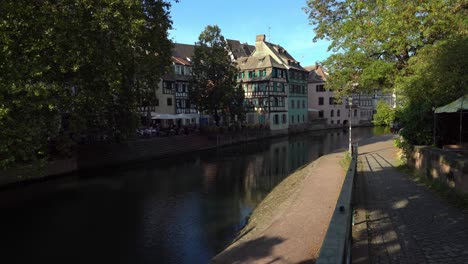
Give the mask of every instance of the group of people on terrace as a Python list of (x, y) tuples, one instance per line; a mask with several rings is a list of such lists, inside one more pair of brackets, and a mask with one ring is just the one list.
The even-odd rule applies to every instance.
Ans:
[(159, 137), (167, 136), (182, 135), (187, 135), (195, 133), (199, 131), (198, 125), (194, 124), (182, 125), (175, 124), (171, 124), (166, 127), (161, 127), (158, 123), (150, 125), (152, 126), (138, 128), (135, 133), (140, 137), (144, 138)]

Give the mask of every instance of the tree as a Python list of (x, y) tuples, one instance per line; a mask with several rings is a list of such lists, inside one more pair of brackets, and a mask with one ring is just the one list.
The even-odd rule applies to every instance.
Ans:
[(373, 117), (373, 124), (378, 126), (383, 125), (388, 126), (394, 121), (395, 117), (395, 110), (391, 108), (388, 104), (381, 100), (377, 102), (376, 111), (376, 112)]
[(333, 41), (329, 48), (336, 52), (325, 61), (324, 65), (330, 74), (327, 85), (330, 89), (341, 90), (345, 94), (356, 88), (363, 92), (378, 88), (396, 91), (398, 102), (403, 105), (398, 117), (404, 127), (404, 136), (412, 144), (430, 144), (432, 125), (432, 108), (449, 102), (461, 94), (466, 93), (466, 59), (468, 18), (468, 9), (465, 2), (457, 0), (402, 1), (309, 0), (305, 9), (316, 34), (315, 39), (325, 39)]
[(433, 139), (432, 135), (433, 125), (433, 109), (447, 104), (468, 93), (467, 81), (468, 79), (468, 36), (456, 38), (437, 42), (433, 45), (429, 45), (421, 49), (419, 53), (408, 61), (408, 66), (402, 74), (398, 77), (395, 87), (397, 92), (401, 98), (402, 110), (398, 112), (398, 116), (405, 128), (401, 133), (411, 144), (426, 145), (432, 144)]
[(230, 59), (228, 55), (227, 45), (219, 27), (215, 25), (213, 26), (207, 26), (203, 32), (199, 35), (199, 40), (196, 44), (193, 60), (193, 66), (192, 70), (193, 76), (190, 87), (191, 100), (195, 102), (201, 112), (206, 112), (214, 116), (217, 125), (219, 125), (220, 116), (237, 115), (242, 116), (244, 112), (243, 107), (243, 91), (237, 83), (236, 78), (238, 71), (235, 65)]
[(168, 38), (168, 29), (172, 28), (169, 14), (170, 2), (163, 0), (124, 0), (120, 1), (102, 0), (29, 1), (23, 0), (7, 0), (0, 2), (0, 77), (0, 167), (6, 167), (19, 162), (29, 162), (48, 156), (48, 145), (50, 141), (65, 143), (64, 149), (69, 151), (82, 136), (93, 137), (101, 135), (120, 140), (124, 140), (133, 133), (137, 118), (135, 112), (138, 102), (155, 94), (148, 92), (156, 87), (161, 75), (169, 67), (172, 44)]
[(395, 77), (399, 72), (407, 66), (408, 60), (422, 48), (463, 32), (466, 34), (467, 22), (466, 16), (467, 12), (466, 6), (460, 1), (454, 0), (447, 1), (441, 0), (419, 1), (415, 0), (402, 2), (398, 1), (368, 1), (348, 0), (344, 1), (328, 0), (309, 0), (305, 9), (316, 34), (314, 40), (321, 39), (331, 40), (332, 42), (329, 48), (337, 53), (326, 60), (324, 64), (328, 69), (330, 75), (328, 87), (349, 90), (357, 83), (361, 90), (380, 88), (389, 88), (393, 86)]

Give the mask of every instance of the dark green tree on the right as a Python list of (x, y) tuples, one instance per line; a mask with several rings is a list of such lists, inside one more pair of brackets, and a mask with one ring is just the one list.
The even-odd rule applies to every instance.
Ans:
[(370, 1), (348, 0), (344, 1), (328, 0), (309, 0), (305, 9), (316, 34), (315, 40), (324, 39), (331, 41), (330, 49), (336, 52), (323, 63), (329, 73), (327, 87), (347, 94), (356, 89), (361, 92), (371, 91), (377, 88), (397, 93), (397, 102), (401, 105), (400, 120), (405, 128), (405, 138), (413, 144), (431, 144), (432, 108), (446, 104), (468, 92), (466, 84), (467, 77), (468, 9), (466, 2), (458, 0), (398, 1)]

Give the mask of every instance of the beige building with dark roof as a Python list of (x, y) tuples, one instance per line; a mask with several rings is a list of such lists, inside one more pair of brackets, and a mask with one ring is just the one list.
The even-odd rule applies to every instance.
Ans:
[[(235, 57), (243, 52), (237, 42), (233, 42), (233, 56), (240, 70), (240, 74), (238, 79), (245, 91), (246, 103), (248, 107), (247, 122), (253, 124), (264, 124), (269, 126), (271, 130), (280, 130), (298, 126), (305, 126), (307, 123), (307, 77), (308, 73), (284, 48), (279, 45), (267, 42), (264, 35), (259, 35), (256, 37), (255, 48), (249, 56)], [(248, 45), (244, 43), (244, 47), (250, 47), (249, 52), (253, 49)]]
[(270, 55), (277, 63), (282, 65), (286, 69), (286, 73), (285, 77), (287, 82), (287, 100), (286, 104), (288, 113), (288, 127), (291, 129), (305, 127), (308, 122), (307, 117), (307, 107), (308, 105), (307, 100), (307, 80), (308, 72), (301, 66), (299, 61), (295, 60), (286, 49), (279, 45), (268, 42), (265, 39), (265, 35), (258, 35), (256, 39), (256, 48), (252, 56), (259, 56)]
[(287, 89), (286, 68), (269, 55), (252, 55), (248, 57), (240, 57), (237, 61), (240, 72), (238, 79), (244, 89), (247, 109), (248, 111), (246, 120), (248, 124), (257, 124), (268, 125), (271, 130), (280, 130), (288, 128), (287, 105)]
[[(164, 74), (162, 77), (157, 89), (155, 89), (155, 94), (157, 99), (153, 105), (149, 106), (142, 106), (138, 109), (145, 118), (149, 109), (153, 118), (157, 118), (153, 122), (161, 123), (163, 125), (168, 125), (168, 123), (178, 123), (182, 125), (199, 122), (197, 120), (197, 113), (195, 105), (190, 102), (189, 97), (189, 82), (192, 77), (192, 64), (191, 59), (194, 54), (194, 45), (175, 43), (171, 58), (173, 67), (172, 71)], [(158, 119), (157, 116), (165, 116), (165, 119)]]
[[(332, 127), (337, 127), (349, 124), (349, 109), (346, 104), (346, 98), (342, 98), (341, 100), (336, 100), (334, 92), (329, 90), (325, 89), (325, 84), (329, 75), (325, 71), (322, 66), (318, 65), (303, 67), (309, 71), (308, 84), (308, 115), (310, 120), (325, 119), (327, 124)], [(352, 118), (351, 118), (353, 126), (359, 124), (360, 118), (360, 112), (355, 104), (351, 112)]]

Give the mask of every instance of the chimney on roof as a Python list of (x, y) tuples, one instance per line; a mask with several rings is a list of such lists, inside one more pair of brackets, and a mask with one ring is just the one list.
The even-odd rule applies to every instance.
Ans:
[(262, 35), (257, 35), (256, 38), (256, 42), (264, 42), (265, 40), (265, 34), (260, 34)]

